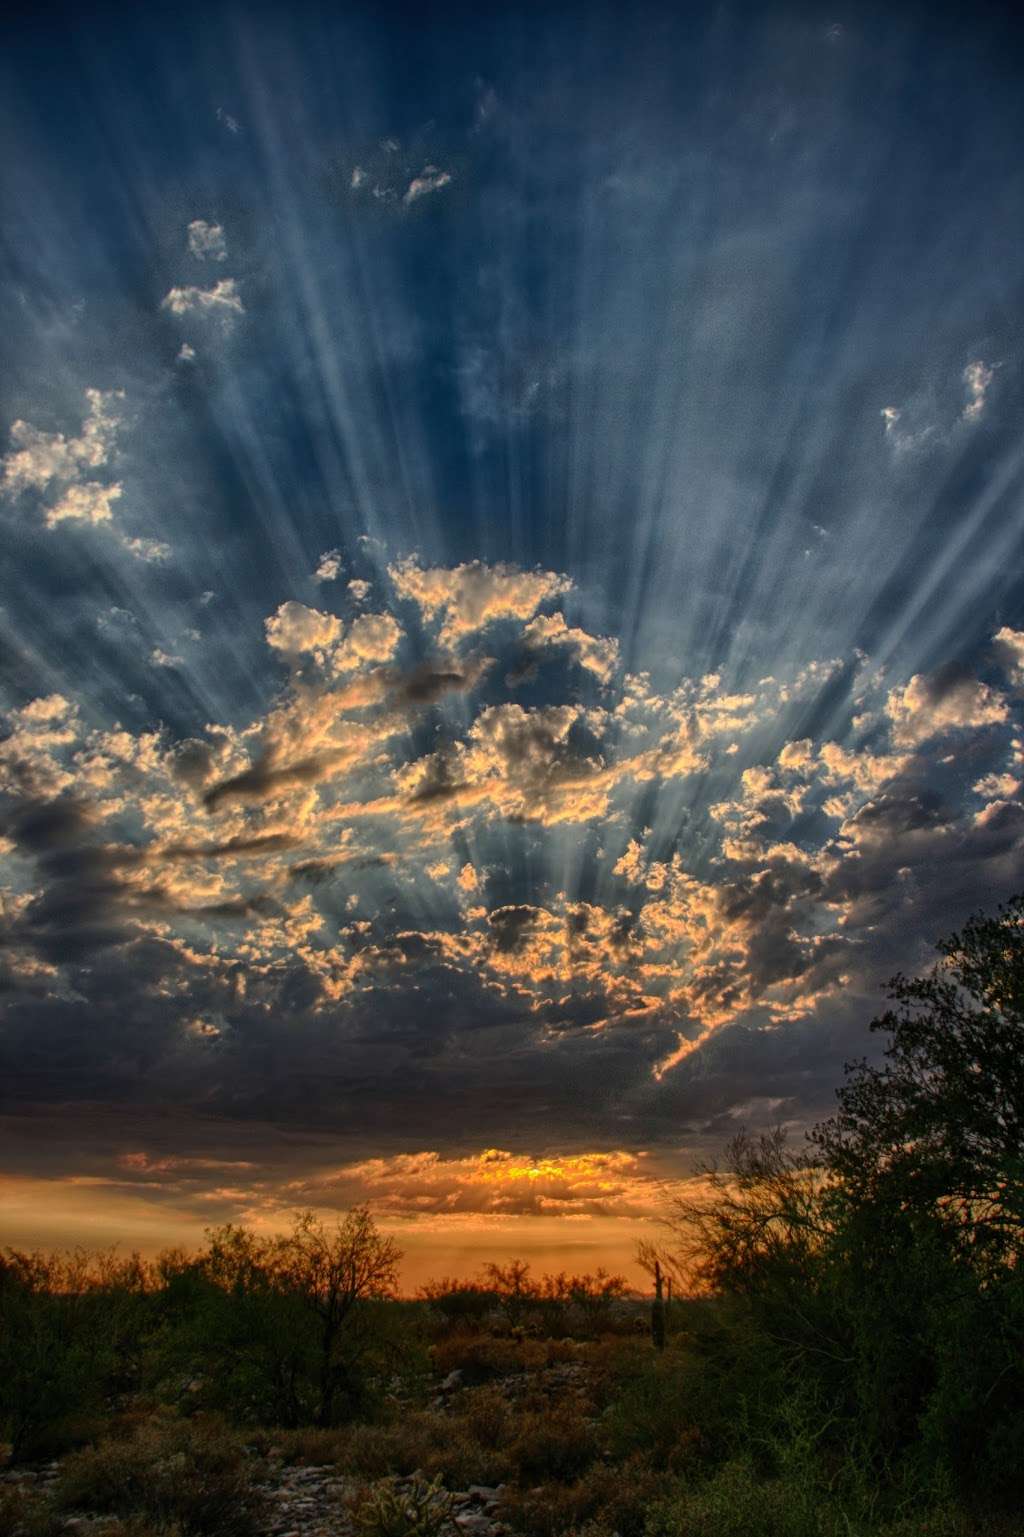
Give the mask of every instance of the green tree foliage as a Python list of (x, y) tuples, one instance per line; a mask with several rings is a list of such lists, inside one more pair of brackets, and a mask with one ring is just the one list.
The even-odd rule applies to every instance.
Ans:
[(9, 1250), (0, 1257), (0, 1440), (10, 1444), (16, 1457), (60, 1445), (61, 1435), (73, 1418), (82, 1419), (103, 1406), (105, 1395), (129, 1384), (137, 1368), (138, 1341), (149, 1277), (145, 1266), (135, 1257), (120, 1259), (111, 1253), (91, 1257), (81, 1252), (55, 1256)]
[(815, 1129), (804, 1152), (791, 1150), (782, 1131), (735, 1139), (722, 1166), (709, 1166), (673, 1214), (680, 1261), (694, 1284), (719, 1299), (697, 1342), (718, 1406), (732, 1398), (745, 1445), (777, 1459), (795, 1439), (883, 1486), (939, 1490), (952, 1487), (1012, 1500), (1024, 1493), (1024, 995), (1024, 901), (1017, 900), (992, 918), (977, 917), (939, 947), (941, 961), (926, 977), (892, 980), (889, 1009), (870, 1028), (890, 1035), (882, 1061), (849, 1066), (835, 1115)]
[(309, 1423), (328, 1426), (366, 1406), (373, 1378), (385, 1370), (395, 1345), (385, 1304), (395, 1293), (400, 1253), (392, 1240), (380, 1234), (366, 1208), (356, 1208), (330, 1229), (309, 1212), (298, 1213), (286, 1236), (262, 1236), (232, 1224), (210, 1232), (206, 1249), (196, 1257), (169, 1256), (164, 1265), (165, 1288), (162, 1298), (166, 1321), (162, 1370), (194, 1373), (204, 1402), (251, 1421), (292, 1426)]
[(941, 963), (921, 979), (894, 978), (889, 997), (896, 1006), (871, 1023), (871, 1030), (889, 1032), (890, 1038), (881, 1067), (862, 1062), (848, 1071), (836, 1116), (814, 1130), (813, 1144), (841, 1187), (843, 1204), (942, 1220), (955, 1246), (973, 1250), (972, 1263), (984, 1267), (1018, 1264), (1024, 1235), (1024, 898), (1017, 898), (993, 918), (973, 917), (960, 933), (940, 943)]

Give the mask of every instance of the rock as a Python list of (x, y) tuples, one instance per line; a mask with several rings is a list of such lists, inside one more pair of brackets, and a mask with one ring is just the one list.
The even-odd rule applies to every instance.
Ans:
[(493, 1524), (487, 1516), (469, 1511), (460, 1511), (454, 1517), (454, 1521), (459, 1530), (468, 1537), (490, 1537), (494, 1529)]
[(452, 1370), (440, 1385), (441, 1392), (451, 1391), (461, 1386), (463, 1379), (463, 1373), (462, 1369), (457, 1368)]

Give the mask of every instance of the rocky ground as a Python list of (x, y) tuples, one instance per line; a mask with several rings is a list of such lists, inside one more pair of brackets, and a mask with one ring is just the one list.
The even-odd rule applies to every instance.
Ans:
[[(267, 1537), (347, 1537), (359, 1529), (346, 1510), (346, 1500), (360, 1486), (356, 1479), (338, 1477), (333, 1467), (292, 1467), (279, 1469), (264, 1487), (273, 1513), (266, 1529)], [(497, 1517), (502, 1488), (474, 1485), (467, 1490), (450, 1492), (450, 1530), (453, 1537), (500, 1537), (509, 1530)], [(393, 1480), (396, 1492), (414, 1493), (424, 1482), (416, 1473), (407, 1477)]]
[[(262, 1537), (357, 1537), (359, 1528), (349, 1505), (354, 1495), (366, 1488), (366, 1481), (339, 1474), (335, 1467), (288, 1464), (272, 1449), (266, 1461), (266, 1476), (259, 1486), (266, 1499), (268, 1514)], [(449, 1537), (514, 1537), (499, 1515), (504, 1486), (472, 1485), (465, 1490), (446, 1491)], [(579, 1364), (564, 1363), (530, 1374), (510, 1375), (499, 1382), (503, 1394), (511, 1404), (527, 1393), (542, 1390), (550, 1399), (580, 1386), (584, 1372)], [(61, 1472), (58, 1461), (40, 1467), (0, 1471), (0, 1485), (18, 1485), (33, 1493), (46, 1494), (52, 1490)], [(464, 1385), (462, 1371), (453, 1371), (439, 1386), (430, 1406), (437, 1412), (454, 1408)], [(87, 1537), (92, 1529), (109, 1526), (109, 1517), (70, 1513), (63, 1522), (66, 1533)], [(417, 1495), (426, 1482), (420, 1473), (387, 1481), (397, 1494)]]

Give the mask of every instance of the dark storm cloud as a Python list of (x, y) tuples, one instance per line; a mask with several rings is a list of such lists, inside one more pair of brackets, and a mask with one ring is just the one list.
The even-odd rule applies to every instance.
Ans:
[(164, 861), (190, 861), (196, 859), (215, 859), (245, 857), (256, 857), (280, 852), (296, 847), (301, 840), (290, 832), (234, 837), (219, 843), (205, 844), (171, 844), (161, 849), (158, 858)]
[(494, 659), (487, 657), (465, 658), (460, 667), (446, 666), (435, 661), (425, 661), (405, 673), (386, 672), (384, 677), (390, 689), (395, 703), (413, 706), (429, 706), (450, 693), (463, 693), (475, 688), (492, 666)]
[(330, 757), (313, 756), (276, 768), (274, 755), (265, 755), (249, 768), (215, 785), (202, 796), (203, 804), (212, 813), (231, 800), (254, 801), (268, 798), (279, 790), (296, 785), (314, 784), (323, 778), (332, 761)]

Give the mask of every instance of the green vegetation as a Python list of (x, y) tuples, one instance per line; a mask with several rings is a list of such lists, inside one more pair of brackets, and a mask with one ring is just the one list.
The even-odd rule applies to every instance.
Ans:
[(533, 1277), (526, 1265), (490, 1266), (476, 1281), (438, 1281), (412, 1302), (395, 1299), (398, 1253), (361, 1208), (331, 1230), (302, 1213), (286, 1236), (267, 1239), (232, 1225), (212, 1232), (201, 1254), (167, 1254), (151, 1266), (130, 1258), (7, 1254), (0, 1262), (0, 1429), (12, 1466), (62, 1456), (51, 1484), (0, 1482), (0, 1534), (55, 1537), (68, 1513), (96, 1513), (98, 1537), (249, 1537), (266, 1530), (265, 1490), (290, 1467), (328, 1468), (348, 1493), (330, 1496), (367, 1537), (430, 1537), (453, 1532), (453, 1492), (483, 1486), (493, 1514), (523, 1537), (965, 1537), (971, 1533), (1024, 1535), (1024, 1338), (1024, 900), (947, 941), (931, 976), (891, 983), (891, 1009), (873, 1024), (889, 1042), (882, 1062), (849, 1067), (835, 1114), (798, 1150), (780, 1132), (739, 1138), (672, 1211), (666, 1246), (641, 1256), (655, 1278), (675, 1281), (675, 1299), (654, 1308), (630, 1299), (621, 1278), (598, 1275)]

